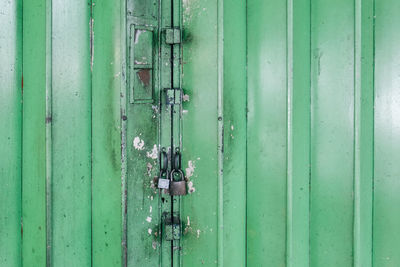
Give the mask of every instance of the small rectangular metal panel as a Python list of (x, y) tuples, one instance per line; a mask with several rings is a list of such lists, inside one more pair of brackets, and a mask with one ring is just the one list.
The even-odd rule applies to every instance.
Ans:
[(130, 31), (130, 54), (129, 61), (131, 72), (129, 85), (130, 91), (130, 103), (153, 103), (154, 88), (153, 83), (154, 41), (153, 43), (154, 35), (154, 30), (152, 27), (142, 26), (138, 26), (132, 23)]

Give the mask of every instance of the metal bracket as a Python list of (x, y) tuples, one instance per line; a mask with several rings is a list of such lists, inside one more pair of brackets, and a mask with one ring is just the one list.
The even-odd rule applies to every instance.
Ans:
[(163, 222), (163, 233), (165, 240), (170, 241), (175, 240), (179, 240), (181, 237), (181, 224), (180, 220), (179, 215), (176, 211), (172, 214), (169, 212), (164, 212), (162, 216)]
[(170, 45), (176, 44), (180, 44), (181, 42), (181, 32), (179, 28), (166, 28), (165, 30), (166, 38), (166, 40), (165, 38), (167, 44), (172, 44)]
[(166, 93), (166, 104), (169, 105), (178, 105), (182, 103), (182, 89), (180, 88), (166, 88), (168, 89), (164, 89)]

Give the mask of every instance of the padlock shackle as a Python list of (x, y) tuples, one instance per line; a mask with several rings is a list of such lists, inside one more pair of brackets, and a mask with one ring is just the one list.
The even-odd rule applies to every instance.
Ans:
[[(160, 170), (160, 171), (159, 177), (163, 178), (161, 177), (166, 177), (166, 179), (168, 179), (169, 173), (169, 171), (167, 170)], [(164, 174), (166, 175), (163, 175)]]
[(167, 171), (168, 169), (168, 155), (166, 151), (165, 152), (165, 148), (162, 148), (162, 151), (160, 153), (160, 169), (163, 171)]
[(173, 161), (173, 169), (177, 170), (181, 169), (181, 154), (179, 148), (177, 148), (175, 154), (174, 152)]
[(182, 170), (180, 169), (173, 169), (170, 173), (170, 179), (171, 181), (175, 181), (174, 178), (175, 173), (179, 173), (179, 174), (181, 178), (181, 179), (177, 181), (185, 181), (185, 176)]

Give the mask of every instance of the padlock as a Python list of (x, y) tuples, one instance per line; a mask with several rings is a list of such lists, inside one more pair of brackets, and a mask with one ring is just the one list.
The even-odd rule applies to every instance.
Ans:
[[(170, 195), (174, 196), (185, 195), (187, 194), (187, 187), (186, 182), (183, 171), (180, 169), (175, 169), (171, 171), (170, 176), (170, 185), (169, 192), (170, 190)], [(178, 174), (179, 174), (180, 178), (180, 180), (175, 181), (175, 175)]]
[(168, 178), (168, 171), (166, 170), (161, 170), (158, 179), (158, 188), (161, 189), (169, 189), (170, 184), (170, 180)]
[(160, 154), (160, 174), (158, 178), (157, 187), (160, 189), (169, 189), (170, 184), (168, 168), (168, 157), (166, 151), (167, 150), (163, 147)]

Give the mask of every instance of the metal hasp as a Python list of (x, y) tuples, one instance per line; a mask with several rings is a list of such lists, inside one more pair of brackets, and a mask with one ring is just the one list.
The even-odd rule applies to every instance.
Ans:
[(178, 88), (173, 88), (171, 89), (165, 89), (166, 97), (166, 104), (169, 105), (178, 105), (182, 103), (182, 89)]
[(169, 28), (165, 29), (165, 34), (166, 38), (165, 40), (167, 44), (180, 44), (181, 40), (181, 32), (179, 28)]
[(181, 236), (181, 223), (178, 212), (171, 213), (169, 212), (164, 212), (162, 218), (162, 232), (163, 236), (166, 241), (180, 240)]

